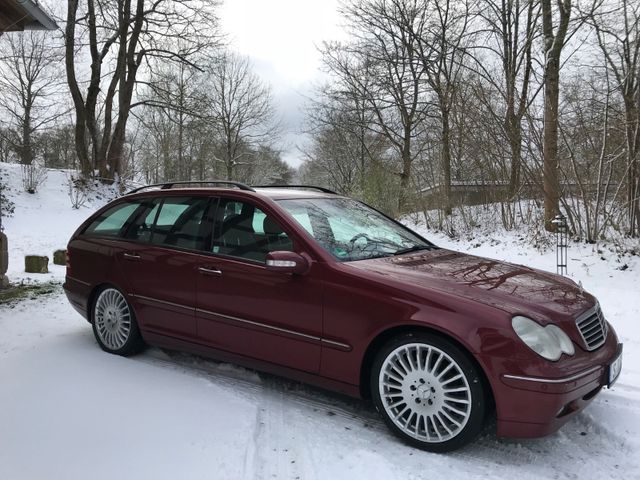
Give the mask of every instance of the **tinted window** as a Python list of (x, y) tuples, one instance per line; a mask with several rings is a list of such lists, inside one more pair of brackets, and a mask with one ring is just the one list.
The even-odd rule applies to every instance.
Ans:
[(113, 207), (100, 214), (87, 228), (84, 233), (90, 235), (113, 236), (113, 237), (120, 236), (126, 229), (135, 217), (135, 213), (142, 204), (139, 202), (126, 202)]
[[(151, 243), (195, 250), (205, 250), (210, 238), (210, 225), (205, 216), (210, 199), (203, 197), (197, 198), (173, 197), (164, 200), (159, 208), (156, 220), (152, 230)], [(155, 218), (151, 211), (147, 216), (148, 219)]]
[(137, 219), (135, 221), (126, 231), (125, 238), (144, 242), (149, 242), (151, 238), (152, 227), (157, 216), (162, 200), (160, 199), (153, 199), (151, 200), (145, 201), (145, 211), (141, 211), (140, 214), (136, 215)]
[(248, 203), (226, 199), (222, 199), (217, 210), (217, 215), (212, 246), (212, 252), (261, 262), (265, 262), (267, 252), (274, 251), (293, 251), (293, 244), (278, 222), (258, 208)]

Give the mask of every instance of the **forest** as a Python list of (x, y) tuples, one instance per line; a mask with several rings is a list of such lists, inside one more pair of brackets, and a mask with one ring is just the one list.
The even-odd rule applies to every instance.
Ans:
[(65, 0), (53, 13), (60, 30), (0, 36), (0, 162), (21, 163), (24, 189), (34, 193), (48, 168), (67, 169), (71, 202), (77, 207), (92, 184), (117, 182), (123, 192), (132, 185), (182, 180), (232, 179), (250, 184), (303, 183), (321, 185), (360, 199), (394, 216), (419, 212), (428, 224), (447, 231), (451, 216), (471, 205), (482, 205), (495, 223), (509, 230), (536, 223), (552, 232), (556, 215), (565, 214), (572, 235), (588, 243), (617, 236), (640, 236), (640, 2), (623, 0), (344, 0), (339, 8), (346, 35), (340, 42), (328, 37), (321, 45), (323, 76), (308, 99), (299, 133), (310, 139), (298, 148), (303, 162), (297, 170), (282, 160), (281, 127), (270, 85), (257, 75), (250, 59), (236, 52), (220, 27), (218, 0)]

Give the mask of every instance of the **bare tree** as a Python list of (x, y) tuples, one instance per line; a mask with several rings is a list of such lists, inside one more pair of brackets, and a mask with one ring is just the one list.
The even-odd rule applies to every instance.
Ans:
[(421, 29), (410, 33), (417, 38), (418, 56), (426, 74), (427, 81), (435, 95), (441, 131), (441, 151), (442, 181), (444, 197), (444, 215), (451, 215), (452, 207), (451, 193), (452, 161), (451, 114), (456, 91), (462, 75), (464, 61), (467, 54), (467, 49), (471, 36), (469, 29), (472, 15), (472, 5), (470, 0), (455, 1), (451, 0), (432, 0), (428, 2), (420, 2), (418, 7), (422, 12), (424, 20), (417, 23)]
[(622, 99), (616, 100), (615, 89), (606, 70), (602, 64), (589, 75), (581, 75), (566, 82), (563, 97), (562, 122), (560, 126), (561, 153), (569, 161), (560, 163), (560, 172), (566, 194), (561, 197), (561, 201), (575, 235), (593, 244), (606, 235), (610, 229), (619, 230), (621, 226), (619, 220), (624, 209), (621, 200), (624, 195), (625, 173), (625, 145), (624, 110)]
[(193, 172), (204, 174), (203, 165), (198, 165), (198, 172), (194, 172), (194, 162), (200, 161), (199, 152), (208, 143), (212, 142), (211, 135), (202, 135), (200, 122), (212, 123), (204, 107), (208, 98), (204, 81), (204, 74), (198, 69), (186, 64), (181, 63), (167, 68), (161, 65), (154, 67), (147, 83), (145, 93), (140, 95), (140, 101), (145, 107), (137, 117), (146, 132), (158, 133), (163, 130), (165, 136), (169, 135), (172, 153), (170, 159), (168, 150), (163, 151), (164, 162), (163, 176), (165, 180), (191, 180)]
[[(67, 81), (74, 103), (76, 118), (76, 150), (85, 176), (97, 168), (101, 177), (112, 179), (120, 173), (124, 155), (127, 122), (132, 108), (143, 103), (134, 102), (134, 92), (139, 80), (139, 72), (151, 59), (161, 59), (165, 62), (193, 64), (197, 55), (219, 44), (218, 22), (214, 12), (218, 0), (157, 0), (150, 2), (143, 0), (87, 0), (80, 5), (80, 0), (68, 0), (67, 19), (65, 31)], [(88, 47), (90, 70), (88, 81), (78, 80), (76, 62), (83, 57), (84, 47)]]
[(270, 146), (263, 144), (254, 149), (251, 154), (253, 161), (242, 165), (237, 168), (237, 177), (250, 184), (287, 184), (291, 182), (295, 173), (294, 169), (285, 162), (281, 157), (281, 152)]
[(545, 59), (544, 70), (544, 132), (543, 165), (544, 202), (545, 210), (545, 228), (550, 231), (555, 230), (552, 221), (559, 211), (560, 190), (558, 172), (558, 130), (559, 118), (558, 114), (560, 82), (561, 54), (566, 41), (569, 24), (571, 18), (572, 0), (557, 0), (555, 10), (551, 0), (541, 0)]
[[(309, 100), (306, 111), (308, 127), (312, 140), (311, 146), (304, 151), (308, 162), (318, 162), (317, 169), (308, 171), (324, 172), (318, 180), (343, 194), (363, 196), (367, 186), (367, 179), (371, 165), (381, 160), (383, 153), (390, 147), (385, 137), (375, 131), (376, 117), (367, 100), (357, 89), (343, 83), (329, 83), (317, 89), (315, 99)], [(362, 79), (365, 84), (368, 80)]]
[(595, 27), (598, 45), (615, 82), (624, 105), (627, 166), (627, 203), (630, 235), (637, 237), (640, 233), (640, 3), (626, 0), (617, 0), (612, 5), (607, 3), (607, 9), (602, 8), (592, 15), (592, 23)]
[(536, 0), (486, 0), (480, 14), (488, 29), (490, 43), (479, 48), (489, 50), (489, 58), (494, 57), (498, 60), (499, 68), (494, 69), (494, 62), (485, 63), (487, 56), (481, 55), (477, 60), (476, 68), (482, 75), (502, 96), (502, 101), (497, 108), (492, 108), (491, 102), (487, 103), (495, 117), (502, 117), (502, 125), (510, 150), (510, 162), (508, 196), (510, 200), (514, 200), (520, 188), (522, 173), (522, 153), (523, 119), (531, 101), (536, 97), (539, 89), (535, 89), (531, 93), (533, 72), (534, 41), (537, 36), (540, 13), (540, 3)]
[(414, 141), (420, 136), (426, 111), (426, 101), (422, 87), (424, 71), (420, 64), (418, 54), (418, 42), (423, 30), (425, 21), (422, 1), (380, 0), (353, 0), (343, 8), (342, 12), (348, 22), (352, 40), (346, 44), (326, 43), (324, 49), (324, 63), (345, 89), (350, 90), (366, 101), (367, 107), (373, 112), (375, 120), (373, 128), (374, 132), (384, 136), (398, 155), (400, 162), (400, 190), (399, 209), (407, 209), (412, 165), (420, 150)]
[(233, 179), (238, 165), (250, 163), (252, 154), (251, 148), (272, 139), (276, 135), (278, 126), (275, 120), (275, 113), (270, 88), (253, 72), (249, 59), (232, 52), (227, 52), (210, 67), (209, 88), (210, 86), (209, 115), (217, 123), (221, 155), (219, 159), (225, 167), (227, 179)]
[(0, 134), (12, 132), (4, 140), (11, 144), (23, 165), (31, 165), (35, 157), (35, 148), (34, 144), (36, 133), (58, 119), (64, 112), (61, 88), (59, 63), (61, 59), (61, 48), (52, 43), (50, 35), (40, 32), (31, 31), (16, 35), (2, 36), (0, 47), (0, 110), (8, 115), (9, 123), (13, 128), (3, 130)]

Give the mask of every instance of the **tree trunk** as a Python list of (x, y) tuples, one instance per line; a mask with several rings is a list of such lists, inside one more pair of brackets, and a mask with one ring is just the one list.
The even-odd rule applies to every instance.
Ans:
[(67, 80), (74, 105), (76, 117), (75, 130), (75, 149), (83, 175), (88, 176), (91, 174), (91, 165), (87, 149), (86, 136), (86, 112), (84, 106), (84, 100), (79, 89), (75, 73), (75, 29), (78, 4), (78, 0), (68, 0), (67, 20), (65, 30), (65, 63)]
[(32, 165), (34, 157), (31, 139), (31, 109), (32, 103), (31, 99), (27, 95), (24, 117), (24, 121), (22, 127), (22, 138), (20, 152), (20, 160), (23, 165)]
[(405, 125), (404, 132), (403, 144), (401, 153), (402, 169), (400, 176), (399, 208), (399, 212), (403, 213), (406, 212), (409, 207), (409, 198), (408, 194), (410, 185), (412, 157), (411, 156), (411, 128)]
[(549, 231), (555, 231), (555, 224), (551, 223), (555, 216), (559, 214), (559, 200), (560, 196), (558, 174), (558, 114), (559, 92), (559, 58), (555, 59), (549, 58), (547, 62), (545, 81), (544, 123), (543, 152), (543, 180), (545, 215), (545, 228)]
[(507, 112), (505, 125), (506, 131), (510, 146), (511, 156), (510, 175), (508, 189), (508, 200), (513, 202), (516, 198), (520, 189), (521, 177), (521, 160), (522, 138), (522, 132), (519, 118), (515, 114), (512, 106), (510, 111)]
[(448, 216), (452, 214), (451, 181), (451, 158), (450, 135), (449, 111), (448, 107), (443, 107), (441, 113), (442, 141), (442, 157), (443, 179), (443, 187), (442, 191), (444, 204), (443, 205), (444, 214)]
[(556, 0), (558, 25), (554, 34), (554, 14), (551, 0), (542, 0), (542, 13), (545, 57), (544, 78), (544, 126), (543, 149), (543, 182), (545, 213), (545, 228), (549, 231), (555, 231), (555, 224), (551, 223), (555, 216), (559, 214), (559, 206), (560, 192), (558, 174), (558, 118), (560, 59), (566, 36), (571, 15), (571, 0)]

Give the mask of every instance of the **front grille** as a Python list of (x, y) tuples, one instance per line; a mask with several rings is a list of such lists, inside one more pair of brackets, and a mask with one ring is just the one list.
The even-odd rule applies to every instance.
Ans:
[(576, 320), (576, 324), (586, 347), (590, 351), (597, 349), (605, 343), (607, 332), (607, 323), (598, 303), (596, 306), (579, 316)]

